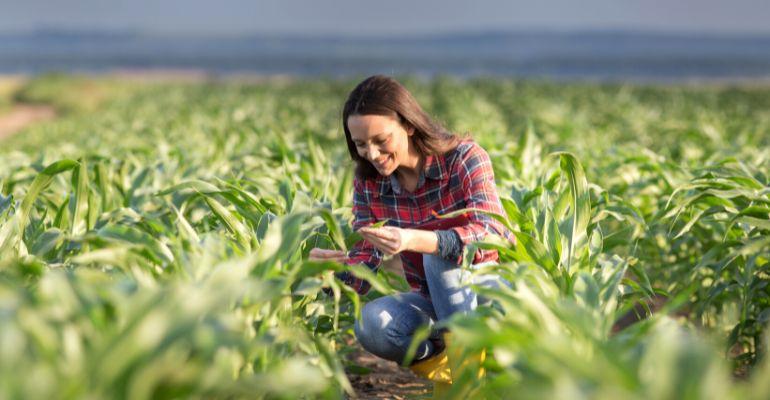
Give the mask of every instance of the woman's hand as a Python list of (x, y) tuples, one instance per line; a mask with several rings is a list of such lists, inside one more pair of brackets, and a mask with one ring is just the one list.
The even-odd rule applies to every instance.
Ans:
[(312, 261), (333, 261), (342, 262), (346, 261), (348, 257), (346, 252), (341, 250), (330, 250), (318, 248), (314, 248), (310, 251), (308, 259)]
[(384, 226), (379, 228), (363, 227), (358, 230), (362, 237), (385, 254), (390, 255), (394, 255), (404, 251), (410, 250), (409, 246), (411, 239), (411, 230), (394, 227)]

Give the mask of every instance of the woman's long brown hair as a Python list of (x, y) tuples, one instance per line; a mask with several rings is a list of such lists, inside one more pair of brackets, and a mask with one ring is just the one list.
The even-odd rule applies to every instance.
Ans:
[(343, 125), (350, 156), (356, 164), (355, 175), (362, 179), (371, 179), (377, 176), (378, 172), (369, 161), (359, 156), (348, 127), (348, 117), (355, 115), (376, 115), (393, 117), (399, 121), (405, 129), (414, 128), (414, 133), (411, 137), (417, 150), (422, 156), (433, 155), (442, 155), (456, 147), (460, 139), (431, 118), (421, 107), (409, 91), (393, 78), (381, 75), (375, 75), (367, 78), (356, 86), (349, 95), (343, 109)]

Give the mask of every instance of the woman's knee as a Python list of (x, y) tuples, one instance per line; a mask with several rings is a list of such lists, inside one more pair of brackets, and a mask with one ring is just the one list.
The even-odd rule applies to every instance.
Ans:
[(430, 316), (414, 305), (403, 301), (393, 296), (385, 296), (372, 301), (363, 306), (361, 319), (354, 323), (354, 332), (358, 341), (367, 351), (378, 356), (392, 361), (401, 362), (410, 344), (413, 333), (420, 325), (432, 323)]
[(361, 319), (355, 321), (354, 328), (354, 332), (359, 342), (366, 348), (378, 347), (378, 343), (382, 341), (382, 337), (385, 327), (389, 324), (392, 319), (392, 310), (388, 309), (387, 302), (383, 301), (384, 297), (367, 303), (363, 307), (361, 311)]
[(442, 320), (457, 312), (467, 313), (473, 310), (480, 304), (489, 304), (489, 300), (476, 294), (470, 287), (475, 286), (493, 289), (498, 289), (502, 283), (510, 287), (509, 283), (496, 274), (475, 274), (470, 270), (478, 270), (498, 263), (493, 261), (472, 265), (468, 271), (450, 261), (441, 258), (435, 255), (424, 254), (423, 259), (426, 277), (437, 315)]

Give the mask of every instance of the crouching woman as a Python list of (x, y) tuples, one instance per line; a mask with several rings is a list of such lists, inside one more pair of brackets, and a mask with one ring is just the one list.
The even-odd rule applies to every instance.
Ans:
[[(469, 213), (451, 227), (437, 222), (436, 216), (467, 208), (475, 208), (503, 215), (489, 157), (483, 148), (470, 139), (462, 139), (449, 132), (426, 113), (406, 88), (392, 78), (372, 75), (355, 87), (344, 105), (342, 120), (349, 153), (356, 165), (354, 184), (353, 227), (365, 238), (348, 253), (334, 250), (313, 249), (309, 257), (316, 260), (335, 260), (349, 264), (363, 263), (373, 270), (378, 268), (383, 255), (400, 255), (405, 276), (412, 291), (378, 298), (363, 306), (361, 319), (355, 323), (355, 334), (364, 349), (382, 358), (403, 363), (415, 331), (422, 326), (432, 326), (456, 313), (471, 313), (480, 301), (470, 287), (460, 265), (465, 245), (493, 233), (513, 241), (513, 236), (497, 221), (481, 213)], [(418, 374), (438, 382), (451, 383), (452, 377), (445, 349), (447, 335), (434, 329), (430, 337), (419, 344), (410, 368)], [(477, 266), (497, 262), (497, 251), (477, 250), (472, 263)], [(342, 280), (361, 294), (369, 289), (368, 282), (343, 274)], [(473, 284), (495, 286), (499, 281), (496, 276), (485, 275)], [(370, 225), (386, 219), (386, 226), (376, 228)]]

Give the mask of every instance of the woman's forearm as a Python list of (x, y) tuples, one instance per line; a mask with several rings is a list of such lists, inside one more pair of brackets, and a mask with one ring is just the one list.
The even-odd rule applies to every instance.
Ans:
[(407, 237), (406, 250), (420, 253), (433, 254), (438, 254), (438, 240), (436, 232), (416, 229), (405, 229), (408, 233)]

